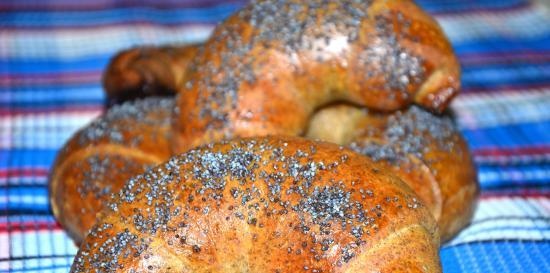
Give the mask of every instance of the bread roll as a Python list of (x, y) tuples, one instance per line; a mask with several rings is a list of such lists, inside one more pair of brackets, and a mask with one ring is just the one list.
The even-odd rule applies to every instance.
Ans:
[(170, 116), (174, 106), (174, 99), (149, 98), (116, 106), (75, 134), (60, 151), (51, 171), (49, 184), (50, 190), (50, 201), (54, 215), (71, 237), (78, 244), (96, 221), (96, 215), (104, 206), (110, 195), (117, 192), (124, 184), (126, 180), (164, 161), (170, 157), (169, 133)]
[(435, 220), (407, 185), (368, 158), (333, 144), (321, 143), (295, 138), (255, 138), (208, 145), (175, 157), (145, 173), (128, 181), (103, 212), (103, 216), (91, 231), (82, 245), (71, 269), (72, 273), (96, 271), (107, 272), (366, 272), (441, 272), (438, 254), (439, 239)]
[(219, 25), (189, 68), (189, 79), (177, 100), (180, 111), (176, 113), (175, 131), (176, 151), (182, 152), (192, 147), (218, 140), (238, 137), (276, 135), (301, 135), (306, 131), (310, 116), (318, 108), (329, 103), (344, 101), (380, 111), (394, 111), (415, 103), (435, 112), (442, 112), (460, 89), (460, 68), (451, 46), (437, 22), (409, 0), (340, 1), (312, 0), (260, 0), (254, 1)]
[(414, 189), (430, 210), (440, 225), (442, 242), (448, 241), (471, 221), (479, 192), (479, 185), (474, 164), (466, 142), (448, 115), (437, 116), (415, 106), (405, 110), (390, 114), (370, 113), (365, 109), (347, 105), (336, 105), (322, 109), (312, 119), (307, 136), (314, 139), (321, 139), (345, 145), (390, 169), (399, 177)]

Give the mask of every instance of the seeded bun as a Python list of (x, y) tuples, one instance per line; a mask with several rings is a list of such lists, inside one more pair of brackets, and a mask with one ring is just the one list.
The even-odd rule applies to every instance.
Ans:
[(336, 145), (293, 138), (259, 138), (232, 141), (203, 147), (173, 158), (149, 171), (128, 181), (124, 187), (103, 212), (103, 218), (91, 231), (82, 245), (71, 269), (72, 273), (96, 271), (107, 272), (364, 272), (441, 272), (438, 254), (439, 240), (435, 221), (410, 188), (388, 171), (377, 167), (370, 159)]
[(435, 112), (442, 112), (460, 88), (460, 67), (449, 42), (436, 21), (409, 0), (339, 1), (313, 0), (262, 0), (254, 1), (219, 25), (189, 68), (189, 79), (177, 101), (180, 111), (176, 113), (175, 133), (176, 151), (181, 153), (192, 147), (218, 140), (239, 137), (273, 135), (301, 135), (306, 131), (310, 116), (318, 108), (329, 103), (343, 101), (381, 111), (394, 111), (415, 103)]
[(144, 171), (164, 161), (170, 157), (169, 133), (169, 118), (174, 107), (173, 99), (149, 98), (116, 106), (75, 134), (60, 151), (53, 166), (50, 176), (50, 201), (54, 215), (72, 238), (78, 244), (97, 220), (96, 214), (103, 208), (110, 195), (119, 191), (127, 179)]
[(467, 144), (449, 116), (437, 116), (415, 106), (408, 109), (390, 114), (370, 113), (365, 109), (347, 105), (334, 105), (321, 110), (312, 119), (307, 136), (313, 139), (321, 139), (347, 146), (359, 153), (367, 156), (376, 162), (391, 170), (414, 190), (430, 210), (439, 224), (442, 242), (450, 239), (469, 223), (473, 215), (479, 191), (475, 165), (470, 154)]
[[(437, 23), (410, 0), (307, 0), (256, 0), (221, 23), (201, 48), (137, 48), (123, 52), (112, 60), (104, 78), (109, 105), (152, 94), (169, 95), (177, 93), (175, 100), (145, 100), (112, 108), (108, 113), (74, 136), (57, 158), (51, 177), (50, 190), (54, 214), (77, 242), (83, 241), (70, 272), (315, 272), (441, 272), (439, 257), (440, 227), (446, 241), (470, 220), (478, 191), (474, 168), (465, 143), (448, 119), (431, 114), (443, 113), (460, 88), (460, 67), (450, 44)], [(335, 123), (325, 123), (321, 108), (341, 103), (352, 106), (329, 116)], [(293, 137), (306, 135), (343, 144), (349, 148)]]

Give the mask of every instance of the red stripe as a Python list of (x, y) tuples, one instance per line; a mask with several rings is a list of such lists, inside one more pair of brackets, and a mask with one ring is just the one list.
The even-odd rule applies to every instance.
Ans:
[(18, 177), (39, 176), (47, 176), (49, 172), (49, 170), (44, 168), (18, 168), (16, 169), (0, 169), (0, 178)]
[(482, 191), (480, 198), (482, 200), (514, 198), (529, 198), (542, 199), (546, 199), (550, 198), (550, 191), (546, 190), (521, 189), (523, 190), (506, 191), (502, 192), (492, 191), (486, 192), (488, 191)]
[(101, 78), (101, 71), (95, 71), (91, 72), (80, 72), (58, 73), (50, 73), (28, 74), (9, 74), (11, 75), (0, 74), (0, 86), (7, 87), (12, 87), (15, 85), (26, 86), (33, 85), (56, 84), (72, 84), (95, 83), (99, 82)]
[(550, 61), (550, 52), (546, 51), (532, 51), (530, 52), (517, 52), (495, 53), (478, 53), (460, 54), (458, 57), (461, 63), (465, 65), (478, 65), (497, 64), (515, 62), (545, 63)]
[(51, 231), (60, 230), (64, 229), (56, 222), (14, 222), (6, 223), (2, 222), (0, 225), (0, 233), (7, 232), (14, 232), (37, 231), (42, 231), (47, 230)]

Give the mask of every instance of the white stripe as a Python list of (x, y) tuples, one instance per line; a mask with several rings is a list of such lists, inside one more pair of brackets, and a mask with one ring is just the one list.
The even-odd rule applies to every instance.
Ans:
[(528, 8), (523, 8), (502, 12), (487, 12), (463, 13), (437, 16), (437, 19), (448, 36), (453, 43), (460, 43), (490, 37), (500, 36), (512, 39), (525, 38), (532, 38), (547, 35), (550, 30), (550, 12), (548, 8), (538, 3), (534, 3)]
[[(40, 271), (33, 271), (25, 270), (25, 272), (67, 272), (68, 267), (71, 265), (73, 258), (78, 249), (64, 231), (60, 230), (52, 231), (44, 230), (42, 231), (27, 231), (23, 232), (15, 231), (10, 232), (9, 237), (4, 235), (0, 234), (0, 249), (11, 245), (11, 258), (15, 258), (35, 256), (64, 256), (68, 255), (68, 257), (58, 258), (45, 258), (31, 259), (15, 260), (0, 262), (0, 269), (20, 270), (24, 269), (42, 267), (48, 267), (56, 265), (67, 265), (67, 268), (61, 268), (56, 270)], [(9, 255), (9, 251), (1, 251), (2, 256)]]
[(59, 59), (71, 59), (100, 54), (113, 54), (119, 50), (140, 44), (156, 44), (192, 43), (205, 40), (209, 35), (213, 27), (206, 25), (202, 25), (174, 27), (166, 27), (150, 25), (125, 25), (121, 26), (115, 26), (80, 29), (27, 30), (5, 31), (0, 32), (0, 59), (8, 57), (30, 59), (54, 58)]
[[(74, 257), (70, 257), (60, 258), (35, 258), (22, 260), (0, 261), (0, 270), (5, 270), (8, 272), (14, 272), (15, 269), (17, 272), (32, 273), (65, 273), (69, 272), (73, 261)], [(40, 268), (46, 268), (51, 267), (48, 269), (37, 269)]]
[(481, 93), (469, 95), (460, 95), (452, 102), (451, 106), (457, 115), (457, 121), (460, 127), (469, 129), (480, 128), (486, 128), (514, 124), (534, 122), (541, 122), (550, 120), (550, 112), (547, 108), (550, 103), (550, 87), (543, 89), (522, 90), (510, 92)]
[(23, 205), (23, 204), (27, 205), (46, 206), (50, 203), (47, 195), (35, 194), (36, 195), (28, 194), (24, 194), (12, 193), (9, 195), (0, 195), (0, 203), (1, 207), (7, 207), (7, 204), (14, 205)]
[[(0, 259), (5, 259), (10, 258), (9, 254), (10, 242), (10, 238), (8, 233), (0, 233)], [(0, 265), (0, 269), (9, 269), (4, 267), (3, 267), (1, 263)]]
[[(455, 239), (444, 246), (444, 247), (471, 242), (495, 240), (515, 239), (528, 240), (550, 240), (550, 200), (546, 198), (494, 198), (484, 199), (480, 202), (475, 214), (471, 225), (460, 233)], [(522, 230), (513, 229), (512, 227), (521, 227)], [(532, 217), (530, 219), (525, 217)]]
[(67, 102), (74, 102), (74, 100), (89, 101), (100, 100), (104, 98), (103, 90), (99, 85), (96, 87), (85, 87), (79, 86), (61, 87), (56, 90), (41, 89), (39, 85), (31, 89), (27, 88), (23, 88), (19, 90), (11, 90), (7, 92), (0, 93), (0, 103), (10, 104), (17, 103), (33, 104), (43, 102), (56, 102), (60, 101)]
[[(0, 57), (10, 57), (32, 59), (50, 58), (69, 59), (101, 54), (113, 54), (121, 49), (140, 44), (167, 44), (196, 42), (205, 40), (211, 32), (213, 25), (202, 25), (170, 27), (155, 25), (136, 24), (136, 25), (101, 26), (96, 28), (74, 29), (28, 30), (6, 31), (0, 32)], [(540, 4), (534, 4), (530, 8), (513, 10), (508, 12), (487, 13), (483, 12), (469, 14), (449, 15), (443, 15), (436, 17), (453, 43), (461, 43), (484, 38), (497, 36), (519, 38), (539, 37), (550, 33), (550, 25), (547, 20), (550, 16), (550, 12)]]
[(484, 170), (478, 172), (478, 176), (480, 184), (485, 185), (490, 183), (494, 183), (502, 181), (516, 181), (520, 182), (543, 181), (550, 181), (550, 169), (539, 168), (535, 169), (509, 170), (502, 168), (498, 170)]
[(0, 117), (0, 148), (5, 148), (12, 149), (17, 148), (48, 149), (61, 147), (77, 130), (88, 124), (91, 120), (100, 115), (100, 111), (91, 111), (78, 113), (71, 112), (59, 113), (51, 113), (27, 114), (12, 116)]
[(73, 242), (69, 238), (64, 231), (60, 230), (51, 231), (47, 230), (41, 230), (39, 231), (27, 231), (23, 232), (17, 231), (13, 231), (10, 233), (11, 237), (11, 245), (20, 247), (12, 248), (12, 257), (39, 256), (47, 256), (56, 255), (60, 256), (65, 255), (74, 255), (78, 251)]
[(481, 164), (498, 164), (503, 165), (507, 164), (511, 166), (516, 165), (522, 165), (534, 163), (539, 163), (545, 161), (550, 161), (550, 153), (546, 154), (534, 155), (475, 155), (474, 159), (476, 163)]
[(0, 186), (5, 186), (9, 184), (12, 185), (46, 185), (47, 181), (47, 176), (42, 175), (26, 176), (20, 176), (12, 175), (8, 177), (0, 177)]

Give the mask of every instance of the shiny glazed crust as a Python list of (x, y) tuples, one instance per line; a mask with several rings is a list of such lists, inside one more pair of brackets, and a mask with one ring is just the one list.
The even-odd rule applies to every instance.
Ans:
[(294, 138), (254, 138), (209, 145), (180, 155), (129, 181), (103, 212), (103, 216), (84, 241), (72, 267), (71, 272), (157, 272), (423, 272), (441, 272), (438, 254), (439, 240), (436, 224), (428, 210), (418, 201), (415, 194), (402, 181), (367, 158), (337, 145)]
[(416, 106), (391, 114), (370, 113), (364, 109), (347, 105), (334, 105), (321, 110), (312, 119), (307, 136), (314, 139), (321, 139), (348, 146), (354, 150), (393, 170), (395, 174), (412, 187), (430, 210), (439, 224), (442, 242), (449, 240), (470, 222), (475, 208), (479, 190), (475, 166), (466, 143), (449, 116), (436, 116)]
[(258, 0), (251, 3), (218, 26), (190, 67), (189, 79), (178, 98), (179, 110), (175, 117), (175, 151), (181, 152), (198, 145), (222, 139), (279, 134), (286, 135), (299, 135), (305, 132), (310, 115), (318, 108), (334, 101), (345, 101), (377, 110), (394, 111), (415, 102), (435, 112), (443, 111), (451, 99), (459, 90), (459, 65), (450, 45), (438, 24), (411, 1), (403, 0), (351, 0), (335, 1), (313, 0)]
[(173, 99), (148, 98), (144, 100), (140, 100), (111, 108), (107, 113), (95, 120), (89, 125), (75, 134), (62, 149), (58, 155), (51, 171), (49, 180), (50, 201), (54, 215), (77, 244), (82, 241), (88, 231), (97, 220), (96, 214), (102, 209), (111, 194), (118, 192), (126, 180), (133, 176), (144, 172), (147, 168), (157, 165), (170, 157), (169, 140), (169, 117), (174, 106)]
[(199, 50), (200, 45), (183, 45), (179, 46), (149, 47), (136, 47), (122, 51), (112, 58), (105, 71), (103, 77), (103, 84), (109, 106), (119, 104), (131, 100), (152, 96), (173, 96), (182, 88), (187, 76), (187, 67)]

